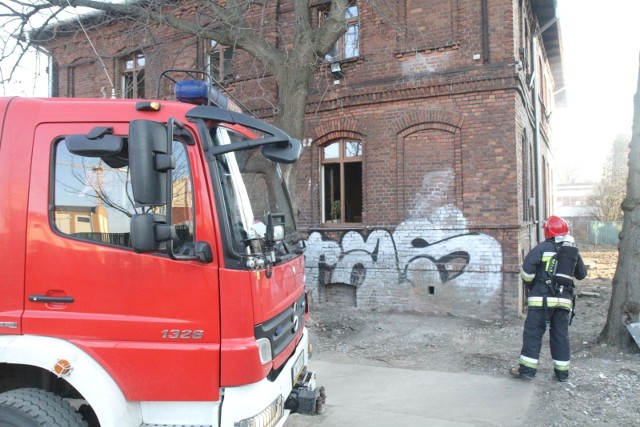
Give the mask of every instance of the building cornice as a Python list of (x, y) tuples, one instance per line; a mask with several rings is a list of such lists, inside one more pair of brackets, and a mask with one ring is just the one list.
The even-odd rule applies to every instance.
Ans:
[[(307, 103), (306, 114), (314, 114), (341, 109), (384, 103), (391, 103), (403, 101), (461, 95), (472, 92), (483, 92), (501, 90), (519, 91), (521, 82), (514, 73), (496, 77), (483, 76), (468, 80), (456, 82), (429, 82), (424, 79), (415, 79), (410, 82), (400, 82), (396, 79), (392, 79), (359, 84), (356, 90), (349, 86), (346, 91), (342, 88), (334, 93), (332, 97), (322, 96), (318, 94), (311, 94)], [(259, 117), (269, 117), (274, 112), (269, 108), (254, 110)], [(371, 90), (376, 87), (383, 87), (378, 90)]]

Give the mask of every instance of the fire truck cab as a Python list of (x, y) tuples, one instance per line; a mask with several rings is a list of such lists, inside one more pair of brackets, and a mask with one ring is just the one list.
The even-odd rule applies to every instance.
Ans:
[(297, 162), (301, 143), (260, 119), (207, 104), (197, 106), (174, 101), (0, 98), (0, 313), (0, 419), (14, 425), (139, 427), (148, 425), (205, 426), (282, 426), (291, 411), (313, 413), (324, 399), (313, 372), (307, 370), (310, 344), (305, 322), (309, 315), (304, 282), (304, 242), (297, 231), (292, 205), (279, 165)]

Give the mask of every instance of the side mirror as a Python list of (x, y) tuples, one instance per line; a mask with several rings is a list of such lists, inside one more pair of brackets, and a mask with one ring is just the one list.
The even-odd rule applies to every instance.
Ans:
[(167, 219), (164, 215), (152, 214), (136, 214), (131, 219), (131, 246), (137, 252), (157, 252), (166, 248), (170, 257), (175, 260), (196, 260), (205, 263), (209, 263), (213, 261), (213, 252), (210, 245), (205, 242), (195, 242), (187, 243), (178, 253), (174, 253), (173, 242), (177, 237), (175, 228), (167, 223)]
[(140, 205), (163, 205), (167, 204), (168, 171), (175, 169), (175, 159), (171, 154), (167, 128), (164, 124), (147, 120), (135, 120), (130, 123), (129, 132), (129, 159), (133, 196), (136, 203)]
[(302, 145), (300, 141), (292, 138), (280, 129), (261, 120), (247, 115), (217, 108), (213, 108), (206, 106), (199, 106), (187, 112), (187, 117), (191, 119), (198, 119), (209, 120), (241, 125), (265, 134), (263, 137), (257, 139), (238, 142), (231, 144), (214, 147), (211, 152), (213, 156), (235, 151), (250, 149), (257, 147), (262, 147), (262, 153), (268, 159), (278, 163), (290, 164), (294, 163), (298, 160), (301, 153)]
[(96, 157), (111, 156), (119, 154), (122, 150), (124, 145), (123, 141), (123, 137), (112, 135), (114, 129), (110, 127), (96, 127), (87, 134), (75, 134), (66, 136), (65, 141), (68, 151), (73, 154), (88, 157)]
[(278, 143), (271, 145), (263, 146), (262, 151), (264, 157), (277, 163), (290, 164), (297, 162), (300, 156), (302, 147), (300, 141), (296, 139), (290, 139), (283, 143)]
[(273, 234), (273, 240), (276, 241), (280, 241), (284, 239), (285, 235), (285, 229), (284, 225), (274, 225)]
[(150, 214), (135, 214), (131, 219), (131, 244), (133, 249), (138, 252), (160, 251), (162, 243), (170, 241), (176, 237), (174, 228), (166, 223), (166, 218), (164, 215)]
[(283, 240), (285, 236), (285, 215), (280, 213), (269, 213), (267, 222), (265, 240), (270, 243)]

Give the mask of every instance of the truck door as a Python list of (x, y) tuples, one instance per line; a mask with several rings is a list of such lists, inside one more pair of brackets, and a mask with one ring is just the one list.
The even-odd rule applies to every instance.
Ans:
[(24, 289), (25, 236), (28, 187), (30, 168), (31, 144), (22, 142), (28, 140), (31, 131), (28, 120), (25, 116), (24, 109), (14, 107), (16, 98), (2, 98), (0, 102), (0, 258), (2, 267), (0, 270), (0, 334), (5, 335), (21, 334), (21, 319), (24, 303), (23, 299)]
[[(120, 385), (127, 399), (137, 401), (218, 400), (220, 345), (218, 272), (217, 255), (212, 263), (173, 260), (163, 254), (139, 254), (130, 248), (130, 217), (139, 210), (132, 201), (127, 157), (87, 157), (70, 153), (64, 140), (66, 134), (86, 134), (99, 125), (114, 127), (114, 135), (127, 135), (129, 123), (45, 124), (37, 128), (32, 159), (32, 173), (28, 210), (25, 308), (23, 326), (24, 334), (53, 336), (73, 342), (101, 363)], [(204, 188), (201, 157), (197, 146), (174, 142), (174, 153), (177, 165), (173, 175), (173, 219), (179, 240), (190, 240), (197, 233), (198, 240), (214, 243), (216, 238), (210, 201)]]

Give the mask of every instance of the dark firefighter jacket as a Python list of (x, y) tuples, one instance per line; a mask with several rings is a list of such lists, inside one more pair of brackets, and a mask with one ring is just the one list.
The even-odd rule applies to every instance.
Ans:
[[(550, 308), (555, 307), (571, 309), (571, 302), (573, 290), (572, 287), (554, 290), (547, 282), (550, 278), (551, 272), (546, 271), (551, 267), (549, 262), (557, 253), (557, 249), (561, 243), (555, 243), (554, 238), (549, 238), (539, 244), (528, 253), (524, 260), (520, 274), (529, 291), (528, 304), (529, 307), (542, 307), (543, 301), (542, 297), (547, 297), (547, 303)], [(580, 254), (573, 273), (574, 278), (580, 280), (584, 279), (587, 274), (586, 266)]]

